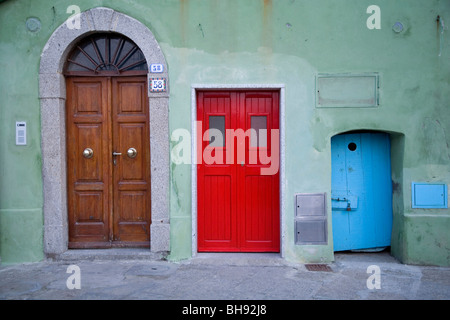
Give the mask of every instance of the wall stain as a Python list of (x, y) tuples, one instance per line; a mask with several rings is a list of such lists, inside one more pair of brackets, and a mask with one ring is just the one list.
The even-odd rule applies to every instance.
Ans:
[(398, 182), (392, 181), (392, 189), (393, 193), (401, 194), (402, 190), (402, 184)]
[(273, 7), (272, 0), (264, 0), (263, 5), (263, 27), (262, 31), (263, 31), (262, 37), (263, 42), (262, 42), (265, 47), (272, 47), (272, 33), (273, 35), (271, 21), (272, 23), (272, 15)]
[(205, 37), (205, 36), (202, 25), (200, 24), (202, 23), (199, 23), (198, 28), (201, 33), (203, 38)]
[(185, 31), (187, 27), (186, 23), (188, 19), (186, 9), (186, 7), (188, 0), (180, 0), (180, 26), (181, 30), (180, 31), (181, 39), (183, 46), (185, 46), (186, 40), (186, 35)]
[(56, 20), (56, 10), (54, 6), (52, 6), (52, 19), (51, 23), (49, 27), (50, 30), (52, 30), (55, 22)]
[(181, 209), (182, 207), (179, 192), (179, 190), (175, 176), (175, 171), (176, 165), (177, 164), (173, 163), (171, 165), (171, 174), (172, 188), (175, 194), (175, 198), (177, 202), (178, 209)]

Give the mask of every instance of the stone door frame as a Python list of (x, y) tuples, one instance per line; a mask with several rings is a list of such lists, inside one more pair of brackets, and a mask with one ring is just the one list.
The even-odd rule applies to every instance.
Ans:
[(65, 110), (66, 90), (63, 69), (68, 55), (76, 43), (85, 36), (98, 32), (115, 32), (130, 38), (142, 51), (147, 61), (148, 66), (155, 63), (163, 65), (164, 69), (163, 73), (153, 74), (149, 73), (148, 77), (166, 78), (167, 88), (165, 92), (148, 92), (150, 115), (151, 179), (152, 217), (150, 246), (152, 252), (168, 252), (170, 247), (169, 202), (169, 135), (168, 104), (169, 94), (167, 65), (163, 54), (153, 34), (145, 25), (133, 18), (109, 8), (97, 7), (80, 13), (80, 28), (76, 29), (69, 23), (64, 23), (55, 30), (47, 42), (41, 54), (39, 74), (39, 93), (41, 117), (41, 134), (42, 170), (44, 201), (43, 207), (44, 217), (44, 252), (47, 256), (61, 254), (68, 250), (67, 180)]

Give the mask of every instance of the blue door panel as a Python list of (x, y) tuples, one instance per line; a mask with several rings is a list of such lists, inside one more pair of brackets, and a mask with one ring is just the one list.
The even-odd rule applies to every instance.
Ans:
[(332, 138), (331, 148), (332, 156), (332, 217), (334, 250), (338, 251), (371, 248), (389, 246), (390, 242), (392, 226), (392, 193), (390, 159), (390, 143), (388, 134), (376, 133), (363, 133), (359, 134), (351, 134), (339, 135)]
[(390, 245), (392, 226), (392, 186), (390, 160), (390, 142), (388, 134), (372, 134), (372, 171), (371, 184), (373, 196), (371, 198), (371, 202), (373, 209), (373, 222), (374, 246), (388, 246)]

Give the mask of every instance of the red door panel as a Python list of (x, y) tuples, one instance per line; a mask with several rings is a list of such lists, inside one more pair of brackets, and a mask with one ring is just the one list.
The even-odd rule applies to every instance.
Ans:
[[(245, 92), (240, 94), (240, 125), (246, 131), (250, 129), (254, 130), (247, 141), (246, 146), (246, 161), (244, 166), (239, 166), (238, 187), (240, 196), (238, 205), (240, 209), (241, 223), (241, 245), (242, 251), (260, 251), (279, 252), (279, 177), (278, 168), (272, 170), (274, 174), (262, 174), (261, 169), (270, 167), (274, 163), (278, 163), (279, 148), (272, 148), (272, 142), (279, 143), (278, 138), (273, 141), (272, 136), (279, 137), (275, 133), (279, 128), (279, 112), (278, 107), (279, 103), (278, 92)], [(277, 151), (276, 155), (271, 153)]]
[[(222, 139), (217, 139), (217, 133), (208, 129), (225, 130), (232, 127), (231, 119), (232, 110), (236, 105), (236, 94), (227, 92), (200, 92), (198, 103), (198, 120), (202, 122), (203, 130), (201, 134), (203, 138), (201, 149), (203, 153), (203, 164), (198, 166), (198, 251), (238, 251), (236, 215), (236, 202), (232, 199), (236, 199), (236, 169), (234, 165), (226, 163), (225, 138), (222, 133)], [(214, 147), (210, 146), (212, 140)]]
[(279, 148), (273, 148), (272, 143), (279, 143), (277, 134), (275, 140), (270, 138), (273, 131), (279, 129), (278, 92), (240, 92), (211, 92), (198, 92), (197, 99), (198, 115), (197, 120), (202, 122), (202, 137), (201, 150), (202, 160), (198, 167), (198, 207), (198, 251), (265, 252), (279, 252), (279, 179), (278, 168), (271, 174), (262, 174), (261, 169), (270, 167), (274, 157), (278, 165)]

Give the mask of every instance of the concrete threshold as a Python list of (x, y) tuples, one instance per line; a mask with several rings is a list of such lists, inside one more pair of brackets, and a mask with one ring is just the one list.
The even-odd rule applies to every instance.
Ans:
[[(74, 263), (82, 261), (131, 261), (135, 260), (146, 261), (166, 261), (181, 265), (227, 266), (271, 267), (288, 266), (304, 269), (305, 263), (297, 263), (284, 259), (280, 253), (236, 253), (220, 252), (196, 253), (193, 257), (183, 260), (171, 261), (168, 257), (168, 252), (153, 252), (146, 248), (111, 248), (109, 249), (70, 249), (61, 254), (49, 256), (47, 260), (59, 262), (65, 262)], [(379, 253), (335, 253), (335, 261), (324, 265), (330, 265), (332, 269), (336, 269), (345, 264), (369, 264), (392, 263), (401, 264), (387, 252)]]
[(285, 266), (289, 263), (284, 259), (283, 259), (279, 253), (198, 253), (193, 257), (185, 261), (181, 261), (181, 263), (190, 264), (204, 265), (237, 266)]
[[(137, 260), (160, 261), (167, 260), (167, 252), (152, 252), (148, 249), (142, 248), (111, 248), (109, 249), (70, 249), (63, 253), (47, 257), (49, 260), (61, 262), (96, 261)], [(230, 266), (285, 266), (290, 264), (278, 253), (198, 253), (191, 258), (174, 262), (178, 264), (203, 265)]]
[(152, 252), (148, 249), (144, 248), (111, 248), (109, 249), (70, 249), (61, 254), (55, 255), (48, 257), (49, 260), (58, 261), (74, 262), (75, 261), (89, 261), (100, 260), (104, 261), (125, 260), (153, 260), (158, 261), (165, 260), (167, 255), (165, 252)]

